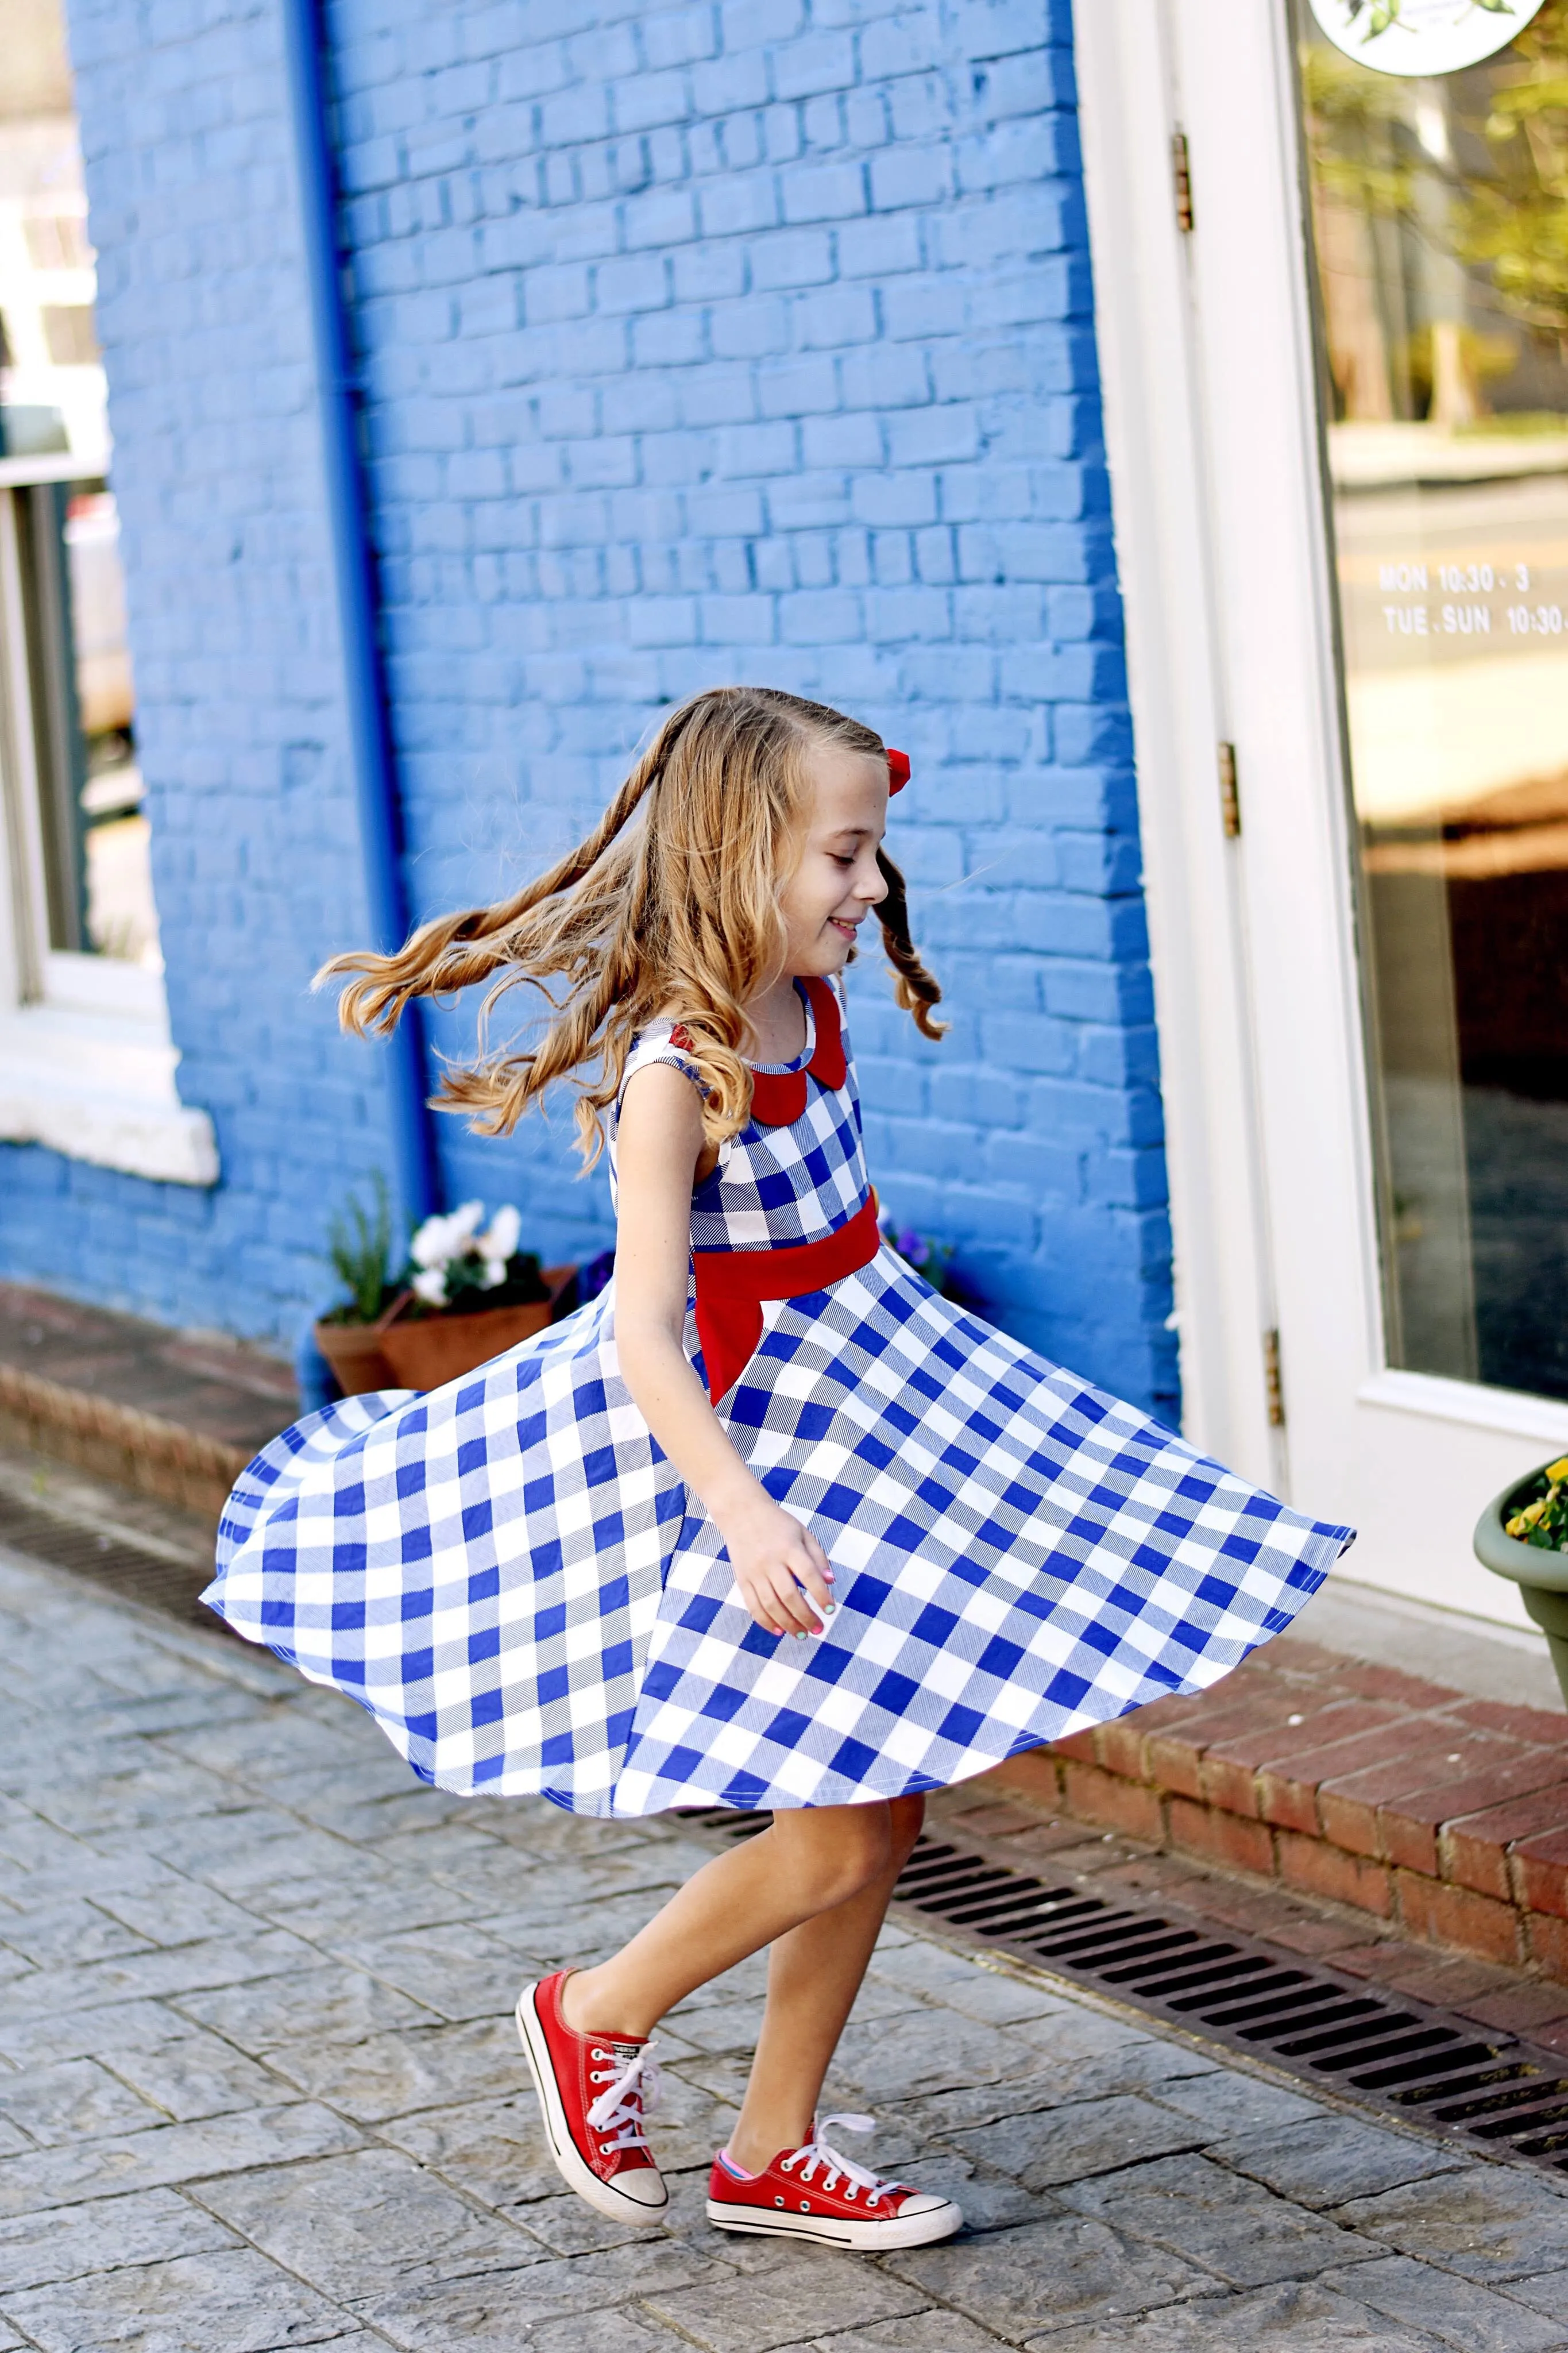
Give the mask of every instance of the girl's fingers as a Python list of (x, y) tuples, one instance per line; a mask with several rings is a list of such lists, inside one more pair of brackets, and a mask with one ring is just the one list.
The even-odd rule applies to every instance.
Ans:
[(819, 1547), (813, 1543), (808, 1550), (803, 1546), (802, 1557), (788, 1564), (799, 1586), (803, 1587), (818, 1611), (826, 1617), (834, 1605), (834, 1597), (830, 1574), (822, 1564)]
[(772, 1581), (772, 1607), (784, 1621), (787, 1631), (814, 1633), (820, 1630), (817, 1613), (789, 1567), (785, 1565), (777, 1572)]
[(736, 1576), (738, 1589), (749, 1614), (759, 1627), (773, 1635), (796, 1634), (820, 1635), (834, 1606), (833, 1570), (821, 1546), (808, 1531), (800, 1528), (781, 1556)]
[(752, 1619), (764, 1631), (776, 1637), (795, 1630), (793, 1626), (782, 1621), (779, 1599), (770, 1586), (761, 1583), (753, 1587), (737, 1580), (742, 1602)]

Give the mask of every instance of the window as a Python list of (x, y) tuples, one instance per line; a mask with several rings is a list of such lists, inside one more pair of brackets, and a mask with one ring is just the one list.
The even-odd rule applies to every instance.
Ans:
[(0, 99), (0, 778), (5, 820), (0, 840), (0, 1137), (35, 1142), (148, 1176), (207, 1184), (216, 1172), (209, 1123), (178, 1104), (152, 876), (103, 372), (94, 324), (95, 267), (58, 0), (0, 0), (0, 52), (7, 60)]
[(1319, 299), (1323, 402), (1376, 1093), (1390, 1362), (1411, 1370), (1568, 1398), (1568, 289), (1561, 232), (1568, 189), (1568, 19), (1551, 6), (1482, 65), (1407, 79), (1341, 54), (1299, 5), (1297, 26)]

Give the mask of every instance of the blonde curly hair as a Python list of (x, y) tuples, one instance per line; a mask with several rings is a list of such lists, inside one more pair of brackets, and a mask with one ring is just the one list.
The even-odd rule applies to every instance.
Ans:
[[(870, 728), (829, 708), (774, 689), (723, 686), (700, 692), (670, 712), (591, 834), (547, 872), (505, 901), (424, 923), (398, 953), (341, 955), (323, 966), (316, 984), (348, 976), (338, 1011), (348, 1031), (388, 1034), (412, 998), (444, 997), (499, 975), (481, 1008), (481, 1038), (498, 1001), (520, 983), (537, 988), (554, 1015), (535, 1044), (508, 1047), (446, 1071), (434, 1106), (468, 1113), (478, 1133), (508, 1134), (552, 1082), (573, 1078), (579, 1091), (575, 1114), (585, 1164), (596, 1160), (635, 1036), (654, 1019), (673, 1015), (687, 1028), (706, 1093), (702, 1127), (710, 1145), (732, 1135), (749, 1117), (752, 1079), (740, 1050), (752, 1039), (743, 1006), (779, 976), (784, 944), (778, 899), (798, 853), (808, 753), (823, 746), (886, 758), (884, 743)], [(888, 893), (877, 911), (900, 1004), (930, 1039), (944, 1033), (931, 1013), (942, 993), (910, 943), (904, 879), (883, 850), (878, 856)]]

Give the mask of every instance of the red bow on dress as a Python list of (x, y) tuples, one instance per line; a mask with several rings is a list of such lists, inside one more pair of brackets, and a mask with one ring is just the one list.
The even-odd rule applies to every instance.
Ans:
[(889, 796), (899, 793), (910, 779), (910, 761), (909, 755), (901, 751), (888, 747), (886, 755), (889, 775)]

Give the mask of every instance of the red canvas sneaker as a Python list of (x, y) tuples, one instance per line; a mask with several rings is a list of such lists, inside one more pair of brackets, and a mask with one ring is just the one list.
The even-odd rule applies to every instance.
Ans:
[(523, 1987), (516, 2008), (517, 2025), (541, 2101), (547, 2137), (555, 2163), (570, 2187), (605, 2217), (637, 2223), (658, 2222), (668, 2205), (668, 2192), (644, 2137), (643, 2119), (657, 2099), (658, 2073), (647, 2039), (578, 2033), (569, 2028), (562, 2014), (561, 1993), (570, 1971), (561, 1971)]
[(871, 2117), (837, 2114), (815, 2122), (811, 2140), (803, 2147), (779, 2154), (763, 2172), (747, 2177), (721, 2151), (714, 2161), (706, 2210), (710, 2221), (722, 2230), (798, 2239), (864, 2251), (907, 2248), (945, 2239), (962, 2227), (963, 2213), (953, 2201), (885, 2180), (836, 2151), (825, 2137), (828, 2127), (842, 2126), (858, 2132), (872, 2129)]

